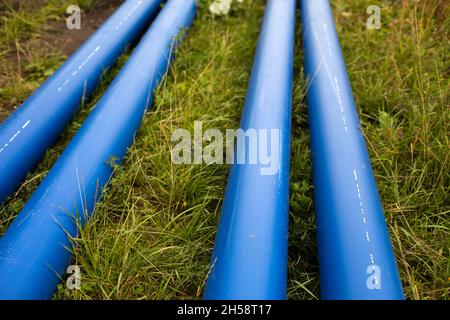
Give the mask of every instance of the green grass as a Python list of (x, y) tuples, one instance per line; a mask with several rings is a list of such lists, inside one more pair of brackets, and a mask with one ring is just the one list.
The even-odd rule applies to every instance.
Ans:
[[(154, 105), (147, 115), (123, 165), (118, 167), (102, 202), (97, 205), (92, 219), (81, 232), (74, 250), (74, 263), (82, 268), (82, 290), (70, 291), (60, 284), (55, 299), (170, 299), (201, 298), (207, 274), (228, 171), (227, 165), (175, 165), (170, 161), (171, 135), (175, 128), (193, 129), (194, 120), (202, 120), (204, 128), (236, 128), (239, 122), (264, 8), (261, 1), (247, 1), (225, 18), (211, 18), (204, 6), (180, 49), (167, 77), (156, 93)], [(378, 4), (371, 0), (334, 0), (336, 21), (364, 132), (367, 141), (406, 295), (410, 299), (447, 299), (450, 295), (450, 223), (449, 106), (448, 15), (438, 9), (437, 1), (382, 1), (382, 30), (367, 30), (364, 26), (367, 5)], [(316, 299), (319, 295), (318, 271), (308, 125), (300, 31), (301, 26), (299, 22), (295, 66), (289, 249), (289, 273), (288, 294), (290, 299)], [(5, 229), (37, 186), (113, 78), (110, 74), (91, 103), (86, 106), (65, 133), (60, 143), (48, 152), (40, 166), (29, 176), (19, 192), (0, 208), (0, 233)], [(33, 67), (37, 77), (24, 79), (17, 85), (19, 89), (42, 81), (47, 69), (59, 63), (55, 61), (46, 65), (44, 61)], [(125, 55), (114, 72), (127, 60)], [(14, 38), (27, 37), (19, 32)]]

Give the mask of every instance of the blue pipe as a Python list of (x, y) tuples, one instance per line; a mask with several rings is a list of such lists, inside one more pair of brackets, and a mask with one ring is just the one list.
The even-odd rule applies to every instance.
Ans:
[(307, 97), (310, 126), (318, 242), (319, 250), (321, 296), (324, 299), (403, 299), (402, 287), (370, 161), (360, 126), (351, 88), (334, 23), (330, 3), (326, 0), (301, 0), (305, 62), (305, 71), (308, 81)]
[(173, 47), (177, 40), (176, 36), (181, 28), (187, 28), (193, 21), (195, 14), (195, 0), (169, 0), (133, 53), (129, 60), (71, 142), (0, 241), (0, 299), (47, 299), (51, 297), (64, 274), (71, 257), (71, 243), (69, 235), (73, 237), (77, 236), (77, 225), (82, 226), (93, 210), (95, 204), (99, 199), (102, 188), (107, 184), (113, 172), (112, 162), (121, 161), (132, 142), (146, 110), (152, 102), (153, 91), (167, 71)]
[(66, 61), (37, 91), (26, 100), (22, 106), (0, 125), (0, 203), (16, 190), (25, 178), (27, 173), (35, 167), (45, 154), (46, 150), (56, 143), (60, 135), (67, 126), (82, 103), (83, 97), (88, 98), (97, 86), (104, 71), (111, 67), (127, 46), (137, 39), (146, 29), (160, 8), (162, 0), (128, 0), (115, 12), (89, 40)]
[[(261, 138), (261, 130), (267, 130), (268, 137), (278, 130), (280, 139), (270, 142), (271, 155), (277, 155), (279, 160), (276, 170), (264, 171), (268, 168), (260, 159), (252, 164), (249, 155), (244, 164), (235, 163), (231, 168), (214, 250), (211, 262), (211, 271), (206, 285), (204, 299), (286, 299), (287, 257), (290, 160), (291, 114), (296, 0), (268, 0), (267, 6), (240, 127), (246, 131), (252, 129), (259, 133), (258, 149), (260, 153), (268, 139)], [(252, 150), (252, 144), (240, 142), (237, 146), (236, 151)]]

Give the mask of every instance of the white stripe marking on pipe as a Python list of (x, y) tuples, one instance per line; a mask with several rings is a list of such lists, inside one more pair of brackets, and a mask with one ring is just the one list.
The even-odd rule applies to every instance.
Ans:
[[(102, 47), (98, 46), (91, 52), (90, 52), (86, 59), (71, 73), (71, 76), (74, 77), (78, 74), (79, 70), (81, 70), (95, 55), (101, 48)], [(70, 83), (70, 79), (66, 79), (63, 83), (57, 90), (59, 92), (63, 90), (65, 86), (66, 86)]]
[[(0, 149), (0, 153), (1, 153), (6, 150), (10, 143), (12, 143), (21, 133), (22, 132), (20, 128), (8, 141), (8, 143), (7, 143)], [(28, 126), (31, 121), (32, 120), (28, 120), (27, 122), (22, 125), (22, 129), (24, 129)]]
[(30, 124), (31, 120), (28, 120), (22, 127), (22, 129), (24, 129)]

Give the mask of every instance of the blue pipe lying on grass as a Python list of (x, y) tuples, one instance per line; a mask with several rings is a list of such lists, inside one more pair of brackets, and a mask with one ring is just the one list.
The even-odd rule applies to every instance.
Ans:
[(15, 191), (25, 178), (27, 173), (35, 167), (45, 154), (46, 150), (58, 140), (59, 136), (67, 126), (82, 103), (84, 99), (90, 96), (98, 84), (103, 73), (115, 63), (118, 58), (130, 44), (137, 40), (148, 27), (151, 21), (160, 9), (161, 0), (128, 0), (117, 10), (83, 46), (79, 49), (16, 111), (0, 126), (0, 203), (4, 201), (11, 193)]
[[(204, 299), (285, 299), (287, 280), (287, 255), (290, 161), (291, 114), (296, 0), (268, 0), (267, 6), (241, 123), (241, 127), (244, 131), (251, 130), (259, 134), (257, 143), (238, 143), (236, 150), (238, 155), (244, 150), (249, 151), (256, 146), (261, 156), (261, 150), (270, 151), (271, 155), (279, 158), (277, 170), (270, 172), (260, 159), (252, 164), (246, 152), (245, 161), (232, 165), (230, 173), (214, 250), (211, 262), (211, 271), (206, 285)], [(264, 129), (270, 137), (270, 148), (264, 148), (264, 144), (269, 145), (267, 138), (260, 136)], [(278, 139), (271, 139), (278, 130)]]
[(0, 299), (47, 299), (51, 298), (70, 261), (71, 237), (77, 236), (78, 227), (82, 226), (91, 213), (103, 187), (108, 183), (113, 171), (113, 165), (109, 162), (115, 159), (121, 161), (132, 142), (136, 131), (139, 127), (145, 112), (152, 102), (153, 91), (168, 69), (173, 48), (178, 41), (176, 37), (180, 30), (189, 27), (193, 20), (196, 12), (195, 0), (169, 0), (133, 53), (129, 60), (46, 177), (14, 221), (0, 241)]
[(362, 135), (357, 113), (330, 6), (328, 0), (300, 0), (303, 26), (305, 65), (305, 72), (308, 79), (308, 90), (307, 94), (312, 153), (317, 229), (319, 252), (321, 295), (322, 299), (403, 299), (402, 288), (382, 208), (363, 135)]

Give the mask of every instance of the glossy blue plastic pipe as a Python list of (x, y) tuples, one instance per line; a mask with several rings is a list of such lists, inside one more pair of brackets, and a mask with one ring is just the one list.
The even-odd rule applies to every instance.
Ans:
[(307, 96), (310, 125), (316, 212), (319, 252), (321, 295), (323, 299), (403, 299), (402, 287), (370, 161), (360, 126), (352, 92), (333, 19), (331, 8), (328, 0), (301, 0), (301, 13), (303, 25), (305, 68), (308, 84)]
[(34, 168), (42, 158), (48, 148), (52, 146), (69, 123), (82, 103), (84, 97), (89, 97), (96, 87), (104, 71), (111, 67), (129, 44), (138, 39), (146, 29), (160, 8), (162, 0), (128, 0), (102, 25), (98, 31), (63, 64), (37, 91), (26, 100), (22, 106), (0, 125), (0, 204), (8, 196), (18, 188), (30, 170)]
[(182, 28), (187, 28), (195, 17), (195, 0), (169, 0), (133, 53), (129, 60), (59, 159), (0, 241), (0, 299), (47, 299), (51, 297), (71, 258), (69, 235), (73, 237), (77, 235), (77, 221), (81, 226), (91, 213), (102, 189), (107, 183), (113, 172), (113, 166), (111, 162), (120, 161), (133, 141), (134, 135), (140, 124), (146, 110), (151, 105), (153, 91), (167, 70), (173, 46), (177, 41), (176, 36)]
[[(238, 164), (232, 165), (211, 263), (211, 270), (204, 293), (204, 299), (286, 299), (287, 269), (288, 215), (289, 201), (289, 181), (293, 63), (296, 0), (268, 0), (266, 10), (240, 127), (244, 130), (252, 129), (259, 133), (259, 129), (266, 130), (270, 138), (272, 130), (279, 130), (279, 150), (267, 139), (258, 139), (258, 150), (267, 142), (270, 152), (278, 154), (279, 164), (276, 170), (263, 173), (262, 169), (267, 167), (258, 159), (257, 163)], [(236, 147), (250, 151), (251, 147), (246, 143)]]

